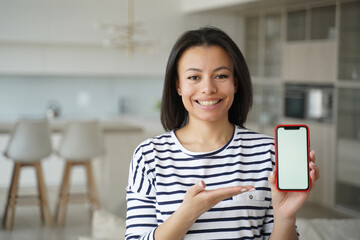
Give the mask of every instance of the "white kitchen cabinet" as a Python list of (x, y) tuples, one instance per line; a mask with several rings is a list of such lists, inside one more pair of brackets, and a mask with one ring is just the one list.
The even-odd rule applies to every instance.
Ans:
[(315, 83), (334, 83), (336, 80), (336, 62), (337, 46), (336, 42), (330, 41), (316, 41), (312, 42), (297, 42), (284, 44), (283, 49), (283, 77), (285, 81), (290, 82)]
[(360, 1), (344, 3), (340, 4), (340, 24), (339, 47), (339, 65), (338, 78), (341, 80), (360, 80), (360, 31)]
[(345, 88), (340, 88), (338, 94), (338, 104), (337, 119), (338, 123), (337, 132), (337, 156), (336, 189), (336, 204), (358, 211), (360, 211), (360, 204), (358, 200), (360, 197), (360, 182), (359, 178), (360, 172), (360, 99), (360, 86), (358, 83), (357, 87), (355, 84), (353, 89)]
[[(338, 152), (337, 173), (337, 181), (341, 182), (344, 184), (351, 185), (355, 187), (360, 188), (359, 174), (360, 174), (360, 141), (356, 140), (346, 139), (338, 139)], [(359, 156), (356, 158), (353, 156)]]
[(250, 15), (245, 18), (246, 25), (245, 44), (245, 57), (249, 67), (253, 83), (253, 106), (249, 114), (246, 126), (255, 131), (258, 131), (269, 135), (273, 135), (273, 130), (268, 131), (268, 129), (272, 129), (273, 125), (277, 123), (281, 113), (281, 87), (280, 80), (281, 76), (282, 60), (281, 47), (283, 36), (283, 13), (280, 11), (267, 14)]
[(302, 42), (294, 43), (288, 43), (283, 45), (283, 52), (282, 50), (283, 56), (283, 78), (287, 81), (304, 81), (302, 80), (308, 81), (307, 76), (307, 60), (309, 55), (308, 50), (308, 44)]
[(251, 16), (246, 18), (245, 22), (245, 57), (251, 76), (259, 76), (259, 70), (260, 60), (259, 51), (260, 47), (259, 43), (260, 39), (259, 33), (260, 27), (260, 20), (259, 16)]
[(336, 20), (335, 13), (336, 15), (336, 6), (334, 5), (328, 5), (330, 6), (317, 7), (311, 8), (309, 12), (310, 16), (310, 21), (309, 25), (310, 29), (309, 34), (310, 34), (309, 38), (312, 40), (321, 40), (325, 39), (330, 40), (334, 40), (336, 36), (335, 22)]
[(315, 83), (334, 83), (337, 77), (336, 65), (337, 53), (336, 33), (335, 22), (335, 17), (336, 5), (327, 5), (329, 6), (311, 7), (300, 10), (288, 12), (287, 17), (287, 41), (283, 47), (283, 77), (285, 81), (290, 82)]
[(282, 61), (281, 53), (282, 49), (281, 44), (282, 46), (282, 17), (281, 13), (277, 13), (273, 14), (265, 15), (264, 22), (264, 28), (265, 32), (264, 41), (264, 76), (272, 78), (277, 77), (281, 77)]
[(306, 38), (306, 9), (300, 9), (302, 10), (290, 11), (287, 14), (287, 41), (304, 41)]

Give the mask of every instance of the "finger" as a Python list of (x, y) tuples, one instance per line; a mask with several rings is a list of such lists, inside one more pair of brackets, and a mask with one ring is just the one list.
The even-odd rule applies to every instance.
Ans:
[(272, 171), (268, 178), (269, 184), (270, 182), (270, 187), (272, 191), (272, 192), (276, 190), (276, 170)]
[(208, 197), (215, 202), (219, 202), (223, 200), (245, 192), (254, 190), (256, 189), (252, 186), (236, 186), (234, 187), (229, 187), (223, 188), (207, 191), (209, 195)]
[(314, 172), (315, 180), (318, 180), (320, 178), (320, 174), (318, 166), (313, 162), (310, 162), (310, 169), (312, 170), (309, 170)]
[(316, 177), (315, 170), (312, 169), (310, 172), (311, 184), (312, 187), (314, 187), (316, 182)]
[(187, 190), (187, 195), (192, 197), (195, 196), (205, 189), (206, 185), (204, 181), (202, 180), (201, 180), (196, 184), (195, 184)]
[(310, 161), (315, 163), (315, 158), (316, 160), (315, 156), (315, 152), (316, 151), (312, 150), (310, 152)]
[(275, 175), (276, 177), (275, 172), (276, 174), (275, 170), (273, 171), (272, 171), (268, 178), (268, 180), (271, 184), (275, 184), (276, 179)]

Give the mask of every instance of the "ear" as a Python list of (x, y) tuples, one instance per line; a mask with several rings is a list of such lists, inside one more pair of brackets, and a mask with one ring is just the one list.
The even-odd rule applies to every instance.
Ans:
[(181, 89), (179, 81), (177, 79), (176, 84), (176, 89), (179, 95), (180, 97), (181, 95)]
[(234, 78), (234, 93), (236, 93), (238, 89), (238, 82), (237, 78)]

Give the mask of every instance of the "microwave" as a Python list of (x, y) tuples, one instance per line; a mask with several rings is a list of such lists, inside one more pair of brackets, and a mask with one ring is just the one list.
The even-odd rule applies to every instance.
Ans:
[(299, 84), (285, 84), (284, 105), (284, 113), (285, 117), (301, 119), (308, 119), (326, 122), (332, 122), (333, 116), (333, 107), (334, 87), (331, 85), (321, 85)]

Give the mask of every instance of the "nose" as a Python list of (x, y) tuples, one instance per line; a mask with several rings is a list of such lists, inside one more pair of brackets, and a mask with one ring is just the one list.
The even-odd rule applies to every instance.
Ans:
[(214, 79), (213, 79), (209, 77), (205, 77), (204, 79), (203, 77), (202, 88), (202, 93), (209, 94), (216, 93), (217, 91), (217, 87), (215, 82)]

